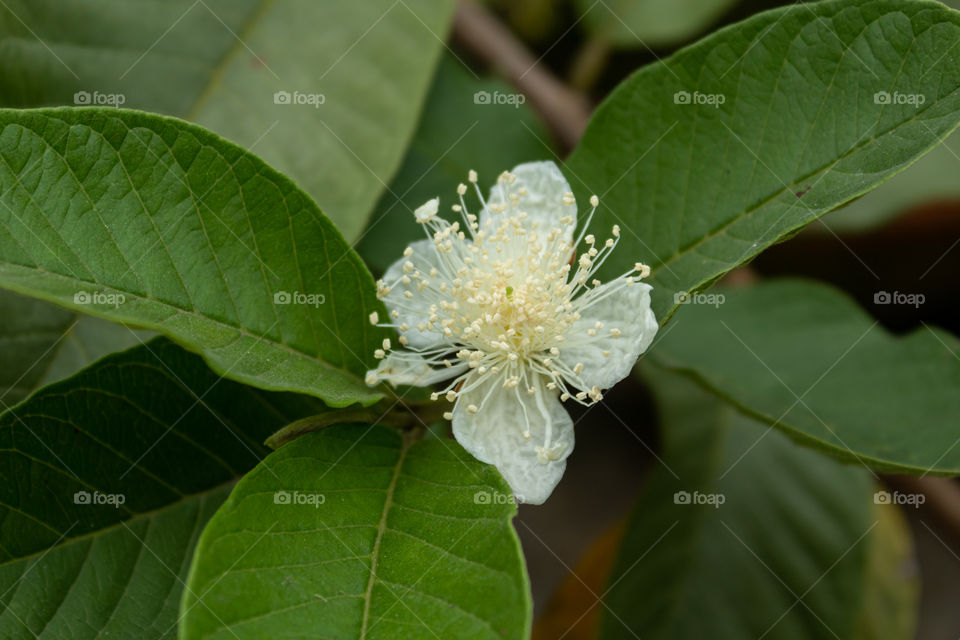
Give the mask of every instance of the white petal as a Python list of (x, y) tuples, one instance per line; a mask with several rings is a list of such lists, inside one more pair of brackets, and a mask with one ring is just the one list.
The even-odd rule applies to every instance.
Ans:
[[(650, 307), (650, 285), (638, 282), (625, 287), (621, 282), (613, 281), (597, 287), (595, 295), (604, 295), (612, 286), (619, 289), (583, 310), (581, 317), (571, 328), (565, 337), (567, 347), (561, 348), (560, 360), (572, 369), (582, 362), (583, 370), (580, 377), (584, 384), (583, 389), (588, 390), (595, 386), (601, 389), (609, 388), (628, 375), (639, 357), (651, 343), (659, 326)], [(619, 330), (620, 336), (616, 339), (610, 334), (613, 329)], [(587, 332), (591, 329), (596, 330), (596, 337), (590, 337)], [(595, 328), (597, 321), (602, 323), (602, 329)]]
[(389, 352), (376, 370), (368, 371), (367, 376), (367, 382), (371, 385), (377, 384), (382, 381), (395, 385), (426, 386), (455, 377), (465, 372), (468, 368), (467, 363), (459, 363), (450, 367), (434, 368), (429, 365), (426, 360), (414, 352), (401, 350)]
[[(547, 390), (540, 379), (536, 381), (538, 393), (530, 394), (524, 389), (503, 389), (501, 379), (484, 382), (461, 396), (455, 409), (453, 419), (453, 433), (460, 444), (475, 457), (496, 467), (520, 501), (533, 504), (543, 504), (563, 475), (567, 457), (573, 449), (574, 441), (573, 422), (554, 392)], [(472, 404), (480, 408), (477, 413), (471, 413), (467, 408)], [(468, 388), (472, 381), (469, 377), (465, 384)], [(529, 430), (529, 438), (523, 436)]]
[[(425, 295), (417, 290), (417, 281), (412, 279), (412, 271), (406, 275), (403, 267), (408, 261), (429, 280), (436, 280), (439, 284), (439, 278), (429, 278), (429, 272), (432, 267), (441, 268), (440, 260), (432, 240), (424, 239), (411, 243), (412, 255), (400, 258), (389, 267), (383, 277), (384, 283), (392, 288), (384, 298), (384, 303), (390, 312), (396, 309), (399, 313), (399, 318), (390, 317), (390, 322), (400, 325), (405, 323), (409, 326), (408, 330), (398, 332), (407, 338), (410, 347), (421, 349), (445, 340), (441, 331), (419, 331), (418, 325), (426, 325), (429, 315), (430, 303)], [(405, 275), (410, 276), (411, 280), (409, 284), (404, 284), (400, 279)], [(412, 298), (406, 298), (403, 294), (407, 291), (412, 292)]]
[(414, 212), (416, 222), (423, 223), (430, 221), (437, 213), (439, 209), (439, 198), (434, 198), (417, 208)]
[[(573, 217), (573, 224), (566, 226), (566, 240), (571, 241), (576, 222), (577, 205), (563, 205), (564, 195), (572, 191), (567, 181), (555, 163), (548, 161), (519, 164), (511, 172), (516, 178), (513, 184), (494, 184), (489, 193), (487, 204), (507, 204), (508, 208), (504, 214), (484, 209), (480, 216), (481, 229), (485, 227), (487, 219), (493, 226), (505, 215), (513, 215), (518, 210), (510, 207), (510, 194), (519, 194), (519, 210), (527, 213), (526, 226), (531, 229), (534, 222), (539, 223), (539, 229), (545, 231), (558, 225), (561, 218), (568, 216)], [(525, 189), (527, 194), (519, 193)]]

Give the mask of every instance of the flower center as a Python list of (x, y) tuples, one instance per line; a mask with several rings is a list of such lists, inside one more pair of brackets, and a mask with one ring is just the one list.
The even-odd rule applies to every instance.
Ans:
[[(584, 364), (560, 361), (561, 350), (607, 337), (618, 338), (621, 330), (598, 321), (580, 327), (581, 312), (597, 301), (634, 282), (633, 270), (645, 278), (650, 268), (639, 264), (615, 281), (614, 289), (600, 290), (601, 282), (593, 276), (620, 241), (620, 227), (614, 226), (610, 237), (597, 249), (594, 235), (584, 235), (599, 201), (595, 195), (590, 200), (592, 211), (579, 238), (572, 242), (575, 220), (571, 214), (548, 220), (530, 217), (523, 209), (524, 188), (509, 194), (501, 188), (501, 202), (487, 202), (476, 189), (484, 209), (483, 222), (468, 212), (463, 199), (467, 187), (461, 183), (457, 190), (461, 202), (452, 209), (462, 215), (464, 225), (437, 217), (438, 200), (429, 201), (414, 213), (434, 246), (415, 255), (412, 246), (407, 248), (400, 275), (378, 283), (378, 297), (391, 297), (393, 323), (385, 324), (399, 329), (403, 347), (415, 339), (414, 355), (393, 352), (395, 361), (411, 360), (406, 371), (421, 371), (421, 367), (454, 367), (455, 380), (439, 393), (451, 401), (487, 380), (496, 380), (501, 387), (536, 394), (542, 379), (547, 391), (559, 390), (561, 401), (572, 397), (582, 403), (599, 401), (603, 394), (580, 379)], [(563, 206), (576, 206), (572, 193), (564, 193), (560, 199)], [(498, 181), (501, 186), (512, 184), (515, 177), (505, 172)], [(374, 355), (382, 360), (390, 349), (386, 342)], [(586, 247), (575, 261), (574, 248), (583, 241)], [(462, 384), (469, 371), (475, 372), (467, 386)], [(398, 286), (402, 294), (390, 293)]]

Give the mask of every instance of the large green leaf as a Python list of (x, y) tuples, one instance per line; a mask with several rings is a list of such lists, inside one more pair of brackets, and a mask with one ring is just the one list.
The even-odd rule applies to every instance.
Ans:
[[(691, 304), (648, 357), (659, 365), (685, 373), (759, 419), (782, 430), (800, 442), (842, 458), (886, 471), (960, 475), (960, 450), (956, 418), (960, 413), (960, 341), (943, 331), (926, 328), (904, 337), (891, 336), (851, 300), (829, 286), (804, 281), (772, 281), (741, 289), (722, 290), (724, 303), (716, 306)], [(887, 293), (893, 302), (907, 300), (892, 292)]]
[(365, 386), (362, 375), (374, 362), (372, 354), (385, 334), (368, 323), (368, 313), (383, 307), (376, 299), (373, 280), (359, 258), (307, 196), (256, 157), (198, 127), (176, 120), (137, 112), (95, 109), (0, 110), (0, 286), (46, 299), (97, 316), (160, 331), (203, 356), (222, 375), (263, 388), (298, 391), (319, 396), (332, 406), (375, 402), (381, 395)]
[(477, 462), (454, 442), (437, 438), (416, 442), (382, 426), (334, 426), (302, 437), (269, 456), (237, 486), (201, 536), (182, 605), (181, 639), (186, 640), (229, 638), (236, 640), (289, 637), (430, 639), (441, 638), (529, 638), (531, 599), (519, 542), (509, 520), (517, 513), (510, 490), (492, 467)]
[(0, 408), (6, 408), (20, 401), (35, 389), (68, 376), (103, 356), (138, 344), (148, 338), (148, 334), (91, 317), (82, 317), (43, 301), (0, 290), (0, 351), (4, 366), (0, 373)]
[[(910, 553), (909, 532), (895, 508), (888, 505), (883, 514), (874, 507), (872, 476), (859, 466), (845, 466), (794, 444), (776, 431), (764, 436), (753, 421), (676, 376), (655, 371), (649, 377), (660, 405), (664, 440), (663, 460), (648, 479), (630, 522), (604, 599), (609, 608), (604, 612), (601, 637), (681, 640), (707, 638), (724, 640), (838, 638), (850, 640), (910, 638), (917, 593), (915, 583), (900, 570)], [(862, 621), (871, 618), (884, 633), (875, 636)]]
[(160, 338), (138, 348), (106, 358), (68, 380), (46, 387), (0, 417), (0, 603), (0, 637), (13, 640), (68, 638), (78, 640), (109, 637), (115, 639), (174, 638), (177, 620), (177, 609), (192, 550), (203, 524), (225, 497), (233, 480), (256, 464), (265, 453), (264, 438), (280, 426), (321, 409), (319, 401), (307, 397), (263, 392), (218, 378), (199, 358)]
[[(905, 167), (952, 130), (960, 119), (960, 66), (956, 48), (960, 41), (960, 14), (934, 3), (908, 0), (845, 0), (797, 4), (766, 12), (718, 32), (664, 61), (644, 68), (627, 80), (599, 107), (565, 170), (581, 203), (593, 192), (602, 197), (595, 223), (598, 235), (615, 223), (624, 227), (622, 243), (603, 268), (607, 276), (619, 274), (640, 260), (653, 266), (654, 310), (663, 323), (676, 308), (675, 293), (696, 291), (833, 208), (858, 196)], [(904, 102), (914, 95), (923, 95), (923, 105)]]
[[(357, 250), (372, 268), (383, 271), (398, 258), (409, 243), (424, 236), (422, 227), (415, 223), (412, 210), (438, 195), (443, 206), (440, 214), (449, 217), (449, 205), (456, 203), (456, 185), (465, 181), (469, 170), (474, 169), (489, 183), (502, 172), (522, 162), (552, 157), (548, 134), (536, 119), (524, 97), (503, 83), (495, 80), (476, 80), (458, 62), (448, 55), (440, 64), (418, 128), (400, 170), (379, 202)], [(513, 103), (496, 103), (509, 97)]]
[(705, 29), (736, 4), (738, 0), (607, 0), (603, 2), (592, 0), (577, 0), (585, 24), (595, 36), (617, 47), (646, 49), (674, 44), (689, 39)]
[[(25, 107), (79, 104), (74, 95), (81, 91), (93, 101), (120, 94), (125, 106), (191, 119), (245, 146), (253, 146), (267, 161), (299, 183), (334, 220), (347, 238), (355, 238), (403, 157), (443, 43), (453, 4), (452, 0), (370, 0), (354, 3), (289, 0), (271, 3), (260, 0), (184, 0), (115, 2), (108, 0), (6, 0), (0, 11), (0, 106)], [(322, 105), (274, 104), (277, 91), (324, 96)]]

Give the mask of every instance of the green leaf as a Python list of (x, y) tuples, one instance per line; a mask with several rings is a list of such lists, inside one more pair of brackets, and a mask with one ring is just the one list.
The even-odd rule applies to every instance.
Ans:
[(418, 442), (382, 426), (334, 426), (304, 436), (281, 448), (241, 481), (201, 535), (182, 605), (181, 639), (245, 639), (318, 636), (333, 638), (528, 638), (530, 631), (531, 605), (529, 587), (517, 536), (509, 521), (516, 513), (511, 491), (492, 467), (479, 463), (454, 442), (435, 438)]
[(208, 369), (201, 359), (160, 338), (145, 345), (107, 358), (69, 379), (44, 388), (0, 418), (0, 592), (4, 607), (0, 614), (0, 637), (16, 640), (37, 638), (113, 639), (174, 638), (177, 608), (193, 547), (205, 521), (225, 497), (233, 480), (256, 464), (265, 453), (261, 441), (280, 426), (316, 411), (322, 405), (307, 396), (268, 393), (223, 380)]
[(837, 457), (887, 471), (960, 475), (960, 449), (957, 445), (956, 415), (960, 415), (960, 341), (945, 332), (926, 327), (907, 336), (891, 336), (848, 297), (823, 284), (785, 279), (718, 293), (718, 307), (691, 303), (672, 331), (666, 331), (649, 357), (656, 364), (686, 374), (760, 420), (780, 429), (802, 444), (818, 448)]
[(738, 0), (608, 0), (600, 3), (590, 0), (578, 0), (577, 4), (586, 25), (594, 35), (619, 48), (643, 48), (662, 47), (687, 40), (703, 31), (736, 4)]
[[(92, 101), (120, 95), (124, 106), (186, 118), (256, 151), (269, 163), (294, 179), (323, 207), (349, 239), (357, 237), (387, 182), (399, 166), (425, 98), (452, 11), (452, 0), (370, 0), (360, 3), (320, 2), (297, 0), (264, 3), (258, 0), (185, 0), (113, 2), (106, 0), (7, 0), (0, 11), (0, 106), (27, 107), (79, 104), (74, 95), (82, 91)], [(277, 91), (324, 96), (323, 104), (274, 104)]]
[[(877, 564), (899, 568), (909, 553), (909, 531), (892, 505), (882, 527), (873, 503), (873, 478), (861, 467), (843, 465), (795, 445), (778, 432), (764, 434), (754, 422), (677, 376), (654, 371), (648, 376), (660, 405), (664, 443), (662, 460), (649, 477), (629, 523), (604, 601), (610, 605), (601, 622), (603, 640), (642, 637), (647, 640), (774, 638), (871, 638), (859, 625), (864, 617), (911, 616), (917, 604), (915, 583), (892, 570), (881, 583), (874, 583)], [(887, 629), (882, 638), (911, 638), (910, 628)], [(871, 595), (898, 594), (885, 605), (894, 610), (879, 609)]]
[(907, 211), (912, 206), (943, 200), (960, 200), (960, 187), (957, 177), (960, 172), (960, 134), (954, 133), (905, 171), (895, 176), (872, 191), (823, 219), (824, 224), (833, 232), (859, 231), (876, 227)]
[[(652, 265), (653, 306), (662, 324), (677, 307), (675, 293), (697, 291), (828, 211), (856, 197), (907, 166), (955, 127), (960, 119), (960, 65), (955, 50), (960, 41), (960, 14), (934, 3), (906, 0), (829, 1), (798, 4), (766, 12), (720, 31), (660, 63), (643, 68), (619, 86), (598, 109), (565, 171), (581, 204), (594, 192), (602, 201), (593, 225), (598, 235), (616, 223), (624, 227), (621, 244), (604, 266), (604, 276), (618, 275), (640, 260)], [(900, 102), (912, 95), (923, 95), (923, 105)], [(890, 94), (892, 104), (883, 104), (879, 92)]]
[(336, 408), (356, 402), (371, 404), (382, 395), (366, 387), (362, 379), (385, 332), (370, 326), (367, 315), (383, 307), (376, 298), (373, 280), (360, 259), (306, 195), (256, 157), (198, 127), (177, 120), (130, 111), (106, 109), (0, 110), (0, 286), (49, 300), (99, 317), (158, 331), (204, 356), (214, 370), (232, 379), (263, 388), (314, 394)]
[[(451, 219), (450, 205), (456, 202), (456, 186), (466, 180), (469, 169), (475, 169), (485, 181), (492, 183), (499, 174), (522, 162), (552, 157), (553, 153), (548, 142), (549, 136), (528, 105), (524, 96), (500, 81), (475, 78), (458, 62), (448, 55), (441, 61), (418, 128), (400, 170), (381, 199), (356, 250), (373, 269), (382, 272), (399, 257), (408, 243), (423, 237), (423, 228), (414, 222), (413, 210), (432, 198), (441, 197), (441, 215)], [(500, 104), (493, 101), (500, 96), (514, 101)], [(491, 97), (489, 103), (482, 102), (487, 96)]]
[(134, 346), (150, 338), (148, 332), (136, 331), (91, 317), (82, 317), (45, 302), (0, 290), (0, 346), (5, 367), (0, 371), (0, 407), (6, 408), (18, 402), (36, 389), (69, 376), (94, 361), (110, 353)]

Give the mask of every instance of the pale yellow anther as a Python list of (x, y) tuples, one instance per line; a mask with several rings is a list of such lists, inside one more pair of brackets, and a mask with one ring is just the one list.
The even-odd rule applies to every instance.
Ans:
[(369, 315), (369, 321), (371, 325), (377, 325), (379, 321), (379, 317), (378, 313), (375, 311)]
[(593, 194), (590, 198), (590, 202), (591, 206), (595, 208), (599, 206), (599, 200), (598, 196), (594, 195)]

